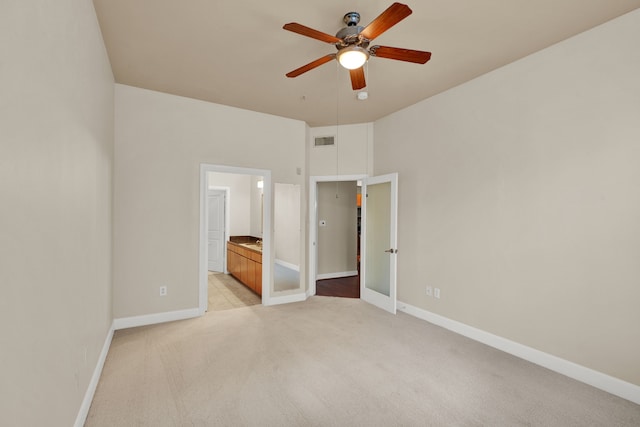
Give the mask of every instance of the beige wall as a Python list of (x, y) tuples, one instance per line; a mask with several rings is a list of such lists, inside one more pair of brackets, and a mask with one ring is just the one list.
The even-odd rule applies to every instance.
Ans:
[(40, 1), (6, 0), (0, 8), (0, 177), (0, 337), (0, 426), (70, 426), (74, 423), (112, 322), (111, 303), (111, 183), (113, 159), (113, 79), (93, 7), (90, 0)]
[(318, 226), (317, 233), (318, 263), (316, 271), (318, 275), (331, 275), (337, 273), (353, 272), (357, 270), (357, 208), (356, 201), (357, 187), (355, 181), (346, 181), (344, 182), (319, 182), (317, 188), (318, 223), (326, 220), (326, 226)]
[[(198, 307), (199, 191), (199, 168), (201, 163), (272, 170), (272, 182), (304, 183), (306, 126), (303, 122), (116, 84), (116, 103), (114, 195), (114, 316), (118, 318)], [(160, 298), (158, 288), (163, 285), (168, 286), (168, 295)], [(301, 176), (296, 173), (299, 166), (302, 171)]]
[[(355, 271), (357, 266), (356, 259), (357, 254), (356, 241), (357, 227), (355, 197), (356, 185), (354, 181), (349, 183), (345, 182), (338, 186), (340, 193), (348, 188), (349, 200), (353, 191), (353, 205), (344, 203), (346, 199), (336, 199), (336, 183), (318, 183), (317, 193), (318, 219), (331, 219), (327, 227), (317, 227), (317, 223), (308, 225), (317, 228), (317, 259), (316, 274), (320, 275)], [(369, 174), (373, 168), (373, 123), (310, 128), (308, 146), (309, 176), (348, 176)], [(335, 146), (314, 146), (314, 137), (334, 136), (336, 141)], [(353, 210), (353, 215), (343, 216), (344, 209)]]
[[(399, 221), (398, 294), (399, 300), (622, 379), (640, 385), (640, 220), (640, 78), (640, 60), (637, 43), (640, 38), (640, 11), (634, 12), (378, 121), (375, 125), (375, 173), (399, 172)], [(442, 288), (441, 300), (425, 296), (426, 285)]]
[[(309, 176), (325, 176), (366, 174), (372, 169), (373, 155), (373, 123), (310, 128), (310, 136), (308, 144), (309, 150)], [(334, 136), (336, 142), (334, 146), (314, 146), (314, 138), (322, 136)]]

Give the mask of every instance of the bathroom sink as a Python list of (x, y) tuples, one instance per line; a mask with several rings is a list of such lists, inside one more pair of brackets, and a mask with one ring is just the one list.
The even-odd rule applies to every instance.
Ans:
[(262, 252), (262, 245), (253, 244), (247, 243), (241, 243), (240, 245), (247, 248), (261, 252)]

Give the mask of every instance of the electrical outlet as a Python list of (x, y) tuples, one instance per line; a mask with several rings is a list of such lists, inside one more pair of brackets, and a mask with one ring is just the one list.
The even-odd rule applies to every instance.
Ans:
[(159, 295), (162, 296), (166, 296), (167, 294), (167, 286), (161, 286), (159, 289)]
[(438, 288), (434, 288), (434, 297), (438, 299), (440, 299), (440, 289)]
[(427, 286), (426, 289), (426, 295), (430, 297), (433, 296), (433, 290), (432, 286)]

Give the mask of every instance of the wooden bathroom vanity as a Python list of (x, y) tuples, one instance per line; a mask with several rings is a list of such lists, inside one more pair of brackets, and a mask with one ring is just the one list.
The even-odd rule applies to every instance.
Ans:
[(230, 274), (250, 289), (260, 295), (262, 294), (262, 248), (260, 240), (249, 236), (232, 236), (227, 243), (227, 269)]

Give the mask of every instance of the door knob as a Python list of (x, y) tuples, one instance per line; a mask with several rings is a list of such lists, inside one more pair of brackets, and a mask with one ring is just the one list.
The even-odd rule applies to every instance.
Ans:
[(397, 253), (397, 249), (390, 248), (392, 249), (385, 250), (385, 252), (390, 253)]

